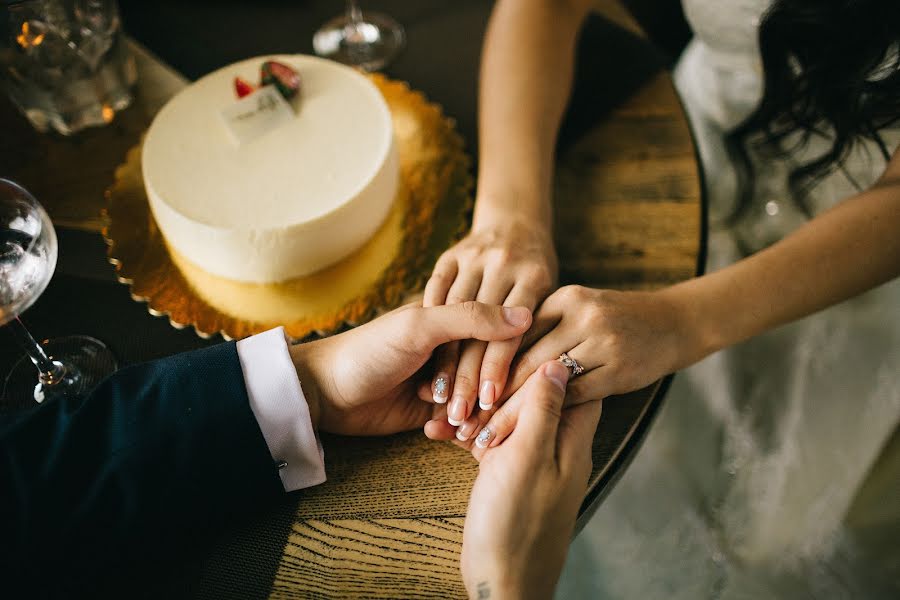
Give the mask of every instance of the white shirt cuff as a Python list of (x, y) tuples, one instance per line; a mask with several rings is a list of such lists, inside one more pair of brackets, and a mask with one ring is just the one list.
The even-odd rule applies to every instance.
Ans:
[(237, 342), (236, 346), (243, 374), (250, 406), (259, 426), (274, 461), (280, 465), (279, 474), (285, 490), (289, 492), (323, 483), (326, 479), (323, 448), (312, 426), (309, 408), (289, 352), (287, 339), (282, 326)]

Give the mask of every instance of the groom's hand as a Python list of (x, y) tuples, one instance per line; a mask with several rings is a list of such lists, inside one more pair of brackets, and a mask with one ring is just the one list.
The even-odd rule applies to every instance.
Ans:
[(454, 305), (425, 308), (415, 305), (407, 305), (355, 329), (333, 337), (291, 347), (291, 354), (309, 405), (314, 426), (324, 431), (349, 435), (382, 435), (419, 428), (432, 416), (432, 405), (419, 399), (415, 393), (420, 380), (426, 380), (431, 373), (420, 372), (438, 346), (456, 340), (475, 339), (486, 341), (506, 340), (522, 335), (531, 325), (531, 311), (523, 307), (512, 308), (488, 305), (472, 301)]
[(480, 469), (472, 491), (466, 516), (461, 563), (463, 578), (471, 598), (513, 599), (550, 598), (562, 568), (591, 471), (591, 446), (601, 412), (599, 400), (563, 410), (569, 371), (556, 360), (539, 366), (512, 398), (520, 404), (517, 426), (503, 444), (480, 453)]

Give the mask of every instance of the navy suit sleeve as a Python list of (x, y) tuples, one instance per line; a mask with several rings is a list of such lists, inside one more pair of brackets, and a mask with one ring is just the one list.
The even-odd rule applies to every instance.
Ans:
[(249, 404), (235, 343), (228, 343), (121, 370), (105, 381), (84, 401), (62, 400), (45, 404), (0, 424), (0, 571), (7, 567), (23, 574), (39, 563), (43, 568), (58, 558), (72, 576), (89, 578), (126, 557), (152, 554), (155, 548), (171, 547), (181, 539), (218, 526), (233, 516), (275, 500), (284, 494), (275, 466)]

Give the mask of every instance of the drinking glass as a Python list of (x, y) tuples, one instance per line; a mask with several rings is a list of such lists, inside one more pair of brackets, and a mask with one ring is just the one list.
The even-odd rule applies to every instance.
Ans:
[(313, 47), (317, 55), (369, 71), (379, 70), (388, 64), (405, 46), (405, 33), (403, 27), (390, 17), (379, 13), (361, 11), (356, 0), (348, 0), (345, 13), (327, 22), (313, 36)]
[(79, 397), (90, 391), (101, 380), (117, 368), (116, 361), (109, 349), (100, 341), (86, 336), (68, 336), (37, 343), (18, 316), (34, 303), (48, 285), (55, 269), (58, 250), (56, 234), (47, 214), (34, 197), (26, 189), (11, 181), (0, 178), (0, 323), (16, 337), (27, 353), (6, 376), (3, 394), (5, 408), (21, 408), (30, 404), (61, 396)]
[(64, 135), (70, 135), (86, 127), (107, 124), (132, 101), (131, 89), (137, 78), (135, 64), (123, 38), (116, 0), (14, 0), (7, 3), (8, 21), (5, 28), (0, 24), (0, 81), (10, 98), (38, 131), (45, 132), (52, 128)]

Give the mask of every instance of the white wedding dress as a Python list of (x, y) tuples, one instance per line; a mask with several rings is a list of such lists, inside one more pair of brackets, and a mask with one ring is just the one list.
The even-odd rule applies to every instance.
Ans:
[[(677, 375), (657, 418), (636, 458), (573, 545), (558, 591), (558, 598), (688, 599), (793, 598), (900, 598), (900, 279), (859, 297), (715, 355)], [(703, 167), (711, 220), (707, 272), (741, 259), (740, 247), (758, 249), (789, 233), (806, 220), (790, 199), (786, 179), (792, 168), (820, 154), (827, 145), (818, 138), (786, 160), (754, 157), (756, 184), (752, 213), (734, 228), (723, 227), (721, 216), (729, 213), (736, 197), (735, 171), (724, 146), (724, 134), (751, 114), (762, 94), (762, 72), (757, 39), (758, 26), (769, 0), (683, 0), (685, 12), (695, 34), (676, 67), (675, 82), (690, 117)], [(886, 162), (874, 143), (857, 147), (841, 169), (818, 183), (810, 195), (816, 213), (872, 184), (884, 170)], [(880, 132), (890, 152), (900, 146), (900, 129)]]

